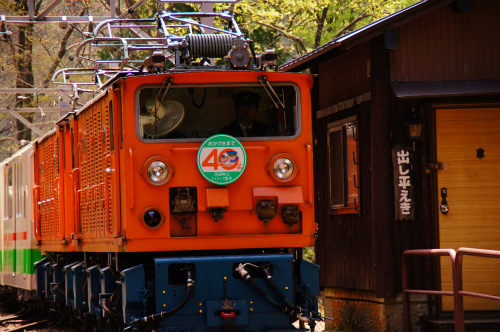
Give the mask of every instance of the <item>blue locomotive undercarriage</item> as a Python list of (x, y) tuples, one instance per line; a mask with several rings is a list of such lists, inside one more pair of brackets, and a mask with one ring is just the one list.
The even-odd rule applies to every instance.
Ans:
[(313, 331), (316, 320), (321, 320), (315, 296), (319, 295), (319, 266), (304, 260), (294, 260), (292, 253), (250, 255), (155, 258), (153, 266), (137, 265), (118, 272), (109, 266), (102, 268), (97, 266), (84, 267), (83, 262), (76, 262), (63, 266), (44, 259), (36, 263), (37, 294), (44, 302), (78, 320), (96, 327), (129, 331), (151, 330), (169, 332), (258, 331), (298, 331), (291, 324), (298, 319), (308, 323)]

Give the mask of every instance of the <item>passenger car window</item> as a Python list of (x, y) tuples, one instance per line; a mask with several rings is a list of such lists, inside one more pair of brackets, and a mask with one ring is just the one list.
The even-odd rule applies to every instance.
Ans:
[(6, 205), (5, 217), (6, 219), (10, 219), (12, 218), (13, 208), (13, 190), (14, 192), (13, 183), (13, 168), (9, 167), (6, 173), (5, 184), (6, 182), (5, 190), (4, 195), (5, 193), (5, 207)]

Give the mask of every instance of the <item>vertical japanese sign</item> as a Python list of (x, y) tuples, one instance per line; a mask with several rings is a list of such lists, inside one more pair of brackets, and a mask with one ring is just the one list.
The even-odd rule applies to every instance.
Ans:
[(411, 153), (407, 146), (397, 143), (392, 150), (392, 151), (394, 182), (394, 188), (395, 220), (414, 220), (414, 212), (412, 166)]
[(197, 157), (198, 168), (203, 177), (214, 184), (223, 185), (229, 184), (237, 180), (244, 172), (246, 165), (246, 153), (244, 148), (240, 141), (231, 136), (222, 134), (215, 135), (205, 140), (199, 149)]

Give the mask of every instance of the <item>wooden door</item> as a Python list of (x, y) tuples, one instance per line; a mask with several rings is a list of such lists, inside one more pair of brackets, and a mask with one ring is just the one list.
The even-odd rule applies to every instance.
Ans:
[[(457, 249), (463, 247), (500, 250), (500, 108), (469, 108), (465, 109), (436, 109), (437, 160), (445, 165), (438, 172), (438, 208), (442, 202), (442, 189), (447, 188), (446, 200), (450, 210), (446, 215), (439, 211), (439, 227), (440, 247)], [(500, 296), (500, 260), (492, 258), (482, 258), (469, 256), (464, 258), (464, 290)], [(500, 310), (500, 302), (469, 297), (464, 297), (464, 310)], [(450, 260), (442, 258), (441, 265), (441, 282), (443, 290), (452, 290), (452, 273)], [(443, 311), (453, 311), (453, 297), (443, 297)]]

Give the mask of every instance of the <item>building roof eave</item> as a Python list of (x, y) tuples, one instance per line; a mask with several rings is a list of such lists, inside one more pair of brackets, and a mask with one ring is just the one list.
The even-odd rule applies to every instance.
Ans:
[(395, 82), (391, 83), (391, 87), (395, 95), (400, 99), (422, 98), (464, 96), (487, 95), (500, 95), (500, 80), (479, 80), (477, 81), (448, 81), (438, 82), (434, 81), (430, 82)]

